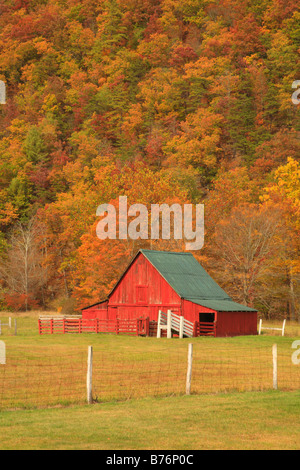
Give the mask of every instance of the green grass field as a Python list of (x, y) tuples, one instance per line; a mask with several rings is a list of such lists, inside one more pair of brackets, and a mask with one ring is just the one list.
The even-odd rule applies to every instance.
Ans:
[[(280, 333), (268, 331), (261, 336), (226, 338), (161, 339), (95, 334), (39, 335), (37, 325), (38, 312), (17, 315), (17, 334), (4, 325), (0, 339), (6, 343), (7, 365), (0, 365), (0, 449), (222, 449), (296, 449), (300, 447), (300, 392), (300, 366), (291, 362), (292, 342), (300, 338), (300, 325), (287, 323), (285, 338)], [(93, 345), (94, 354), (93, 367), (93, 405), (86, 405), (87, 347)], [(185, 396), (185, 386), (188, 345), (191, 341), (193, 346), (192, 396)], [(275, 342), (278, 346), (278, 391), (272, 390), (272, 346)], [(9, 314), (0, 314), (1, 323), (6, 322)], [(280, 322), (271, 326), (282, 326)]]
[(114, 450), (165, 450), (234, 449), (297, 450), (300, 446), (300, 392), (278, 392), (253, 392), (212, 395), (190, 396), (132, 400), (126, 402), (99, 404), (88, 406), (75, 406), (66, 408), (4, 412), (0, 413), (0, 449), (21, 449)]

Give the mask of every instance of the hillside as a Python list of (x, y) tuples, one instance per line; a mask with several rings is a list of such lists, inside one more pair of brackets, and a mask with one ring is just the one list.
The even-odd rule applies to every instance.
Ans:
[[(0, 79), (7, 84), (7, 102), (0, 106), (0, 305), (4, 308), (57, 307), (69, 311), (105, 297), (129, 259), (139, 247), (150, 247), (150, 240), (99, 240), (95, 234), (97, 206), (104, 203), (117, 203), (119, 195), (127, 195), (129, 204), (180, 203), (205, 204), (205, 247), (195, 254), (208, 271), (236, 300), (255, 307), (267, 317), (288, 315), (292, 319), (299, 319), (300, 285), (299, 237), (300, 229), (300, 119), (300, 106), (292, 102), (292, 84), (300, 78), (300, 8), (296, 0), (5, 0), (0, 4)], [(184, 250), (180, 240), (154, 241), (151, 248)]]

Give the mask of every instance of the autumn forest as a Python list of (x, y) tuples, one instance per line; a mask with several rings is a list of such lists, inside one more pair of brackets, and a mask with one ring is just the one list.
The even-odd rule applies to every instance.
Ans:
[(118, 204), (119, 195), (126, 195), (130, 204), (205, 204), (205, 239), (203, 249), (192, 252), (210, 275), (237, 301), (256, 308), (266, 318), (287, 318), (300, 321), (300, 105), (292, 101), (293, 83), (300, 79), (300, 6), (297, 0), (0, 0), (0, 78), (6, 85), (6, 103), (0, 105), (0, 310), (57, 309), (68, 314), (105, 298), (138, 248), (184, 251), (184, 240), (100, 240), (96, 235), (96, 208), (103, 203)]

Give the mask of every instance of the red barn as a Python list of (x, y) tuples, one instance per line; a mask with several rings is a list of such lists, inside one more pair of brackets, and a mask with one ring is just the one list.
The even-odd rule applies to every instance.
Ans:
[(83, 318), (116, 319), (128, 319), (149, 318), (150, 322), (157, 322), (159, 310), (165, 311), (169, 310), (198, 326), (198, 334), (205, 334), (205, 325), (214, 325), (214, 336), (224, 336), (253, 335), (257, 334), (257, 311), (249, 307), (234, 302), (219, 285), (215, 282), (198, 262), (191, 253), (147, 250), (142, 249), (136, 255), (110, 293), (106, 300), (85, 308), (81, 311)]

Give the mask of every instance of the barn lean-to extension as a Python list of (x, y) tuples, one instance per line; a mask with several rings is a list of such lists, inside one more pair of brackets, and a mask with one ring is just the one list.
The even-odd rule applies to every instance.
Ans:
[(219, 337), (257, 334), (257, 311), (252, 308), (234, 302), (226, 293), (211, 277), (197, 261), (191, 253), (147, 250), (141, 249), (134, 258), (105, 300), (83, 309), (82, 314), (83, 319), (131, 320), (142, 318), (149, 318), (150, 323), (155, 324), (158, 320), (159, 311), (167, 312), (169, 310), (194, 324), (195, 335), (201, 335), (212, 334)]

